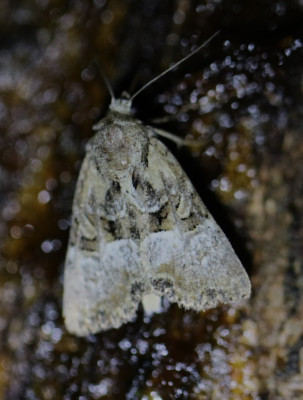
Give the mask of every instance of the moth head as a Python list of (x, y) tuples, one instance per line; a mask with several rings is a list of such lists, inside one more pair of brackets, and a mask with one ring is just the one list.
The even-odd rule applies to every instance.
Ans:
[(129, 94), (127, 92), (123, 92), (120, 98), (116, 99), (117, 98), (112, 97), (111, 102), (109, 108), (112, 111), (127, 115), (130, 115), (131, 113), (132, 101)]
[(107, 87), (111, 97), (111, 102), (109, 108), (111, 111), (126, 115), (131, 115), (131, 109), (133, 100), (143, 91), (155, 82), (161, 78), (169, 72), (178, 66), (192, 56), (198, 52), (210, 42), (214, 37), (218, 35), (220, 31), (217, 31), (207, 40), (201, 45), (185, 57), (180, 60), (155, 77), (149, 81), (138, 90), (131, 96), (127, 92), (123, 92), (120, 98), (116, 99), (112, 88), (107, 78), (102, 74), (105, 83)]

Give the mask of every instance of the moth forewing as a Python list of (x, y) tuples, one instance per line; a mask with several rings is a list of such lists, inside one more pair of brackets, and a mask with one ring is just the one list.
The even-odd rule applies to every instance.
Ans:
[(157, 137), (155, 131), (118, 108), (111, 111), (97, 126), (97, 133), (91, 141), (79, 175), (73, 206), (73, 216), (65, 267), (63, 312), (67, 329), (80, 337), (106, 329), (115, 328), (135, 318), (137, 308), (144, 295), (165, 296), (168, 300), (188, 309), (205, 310), (223, 303), (236, 302), (250, 295), (250, 283), (246, 273), (228, 240), (214, 220), (199, 197), (188, 178), (175, 158)]

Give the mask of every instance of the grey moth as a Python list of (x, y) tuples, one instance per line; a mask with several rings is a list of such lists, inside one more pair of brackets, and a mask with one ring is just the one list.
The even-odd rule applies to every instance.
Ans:
[(68, 331), (78, 336), (82, 336), (117, 327), (135, 318), (138, 305), (146, 295), (164, 296), (169, 300), (187, 309), (206, 310), (215, 307), (221, 303), (231, 303), (249, 297), (251, 288), (249, 279), (245, 271), (227, 238), (208, 211), (177, 160), (157, 137), (164, 133), (142, 123), (131, 115), (131, 104), (134, 96), (130, 99), (113, 97), (107, 115), (92, 128), (97, 132), (89, 142), (79, 176), (73, 201), (72, 220), (64, 274), (63, 314)]

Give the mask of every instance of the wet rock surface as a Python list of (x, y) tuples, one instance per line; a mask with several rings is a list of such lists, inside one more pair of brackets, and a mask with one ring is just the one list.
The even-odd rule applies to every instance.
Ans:
[[(4, 399), (62, 399), (300, 399), (303, 395), (302, 207), (303, 155), (302, 118), (303, 9), (299, 2), (274, 1), (249, 3), (225, 1), (190, 2), (106, 1), (100, 0), (67, 2), (42, 0), (15, 5), (3, 0), (0, 14), (0, 194), (1, 213), (0, 226), (0, 397)], [(179, 150), (167, 143), (178, 158), (212, 213), (232, 243), (252, 279), (253, 294), (249, 302), (198, 314), (167, 304), (163, 313), (147, 317), (139, 310), (137, 320), (122, 327), (83, 339), (76, 338), (66, 332), (61, 315), (63, 265), (67, 242), (73, 192), (87, 141), (93, 134), (91, 127), (107, 110), (109, 95), (96, 66), (100, 64), (118, 96), (124, 89), (133, 92), (150, 79), (199, 45), (219, 28), (222, 32), (208, 47), (144, 92), (133, 102), (136, 115), (145, 121), (169, 115), (174, 118), (160, 126), (180, 136), (200, 140), (204, 146)]]

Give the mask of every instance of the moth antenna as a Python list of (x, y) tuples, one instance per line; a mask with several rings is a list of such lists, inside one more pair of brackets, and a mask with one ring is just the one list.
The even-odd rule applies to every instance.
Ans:
[(113, 90), (108, 79), (105, 74), (104, 74), (102, 70), (100, 70), (100, 73), (109, 92), (111, 97), (111, 100), (115, 100), (115, 98)]
[(92, 62), (92, 64), (96, 67), (97, 71), (101, 76), (106, 86), (111, 97), (111, 100), (115, 100), (115, 98), (113, 90), (111, 85), (107, 77), (103, 71), (99, 62), (97, 59), (98, 58), (94, 58)]
[(136, 92), (131, 96), (130, 101), (133, 101), (134, 98), (153, 83), (161, 78), (169, 72), (191, 57), (202, 49), (220, 33), (220, 30), (218, 30), (208, 39), (197, 48), (189, 54), (180, 60), (164, 71), (148, 82)]

